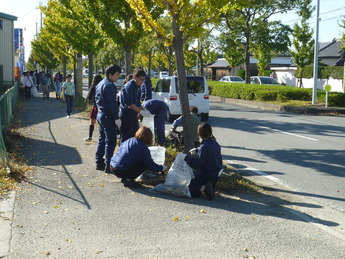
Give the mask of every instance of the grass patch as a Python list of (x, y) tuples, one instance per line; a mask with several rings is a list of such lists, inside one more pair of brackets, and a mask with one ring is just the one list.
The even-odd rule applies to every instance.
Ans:
[(239, 174), (235, 168), (229, 165), (224, 165), (224, 170), (222, 174), (220, 176), (216, 185), (216, 190), (219, 192), (227, 193), (231, 193), (235, 191), (256, 192), (260, 191), (262, 189), (254, 183), (243, 177)]
[[(216, 191), (219, 193), (231, 193), (235, 191), (250, 192), (258, 192), (262, 189), (249, 180), (241, 176), (235, 168), (229, 165), (223, 165), (224, 171), (220, 176), (216, 185)], [(165, 164), (169, 169), (176, 158), (177, 154), (181, 152), (171, 145), (170, 141), (167, 137), (167, 143), (165, 146), (166, 150), (165, 157)], [(153, 179), (143, 180), (142, 183), (146, 186), (150, 188), (156, 185), (164, 182), (166, 177), (166, 171), (164, 174), (160, 174), (159, 177)]]
[(275, 101), (267, 101), (267, 103), (277, 104), (280, 105), (286, 106), (303, 107), (324, 107), (325, 103), (324, 102), (320, 102), (316, 105), (313, 105), (311, 101), (295, 100), (288, 100), (283, 102)]

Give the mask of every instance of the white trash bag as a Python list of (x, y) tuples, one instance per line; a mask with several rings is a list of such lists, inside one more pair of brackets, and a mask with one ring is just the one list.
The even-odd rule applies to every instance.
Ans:
[(170, 168), (167, 175), (166, 180), (163, 184), (160, 184), (152, 188), (150, 191), (157, 192), (174, 195), (174, 196), (191, 198), (191, 196), (188, 185), (189, 187), (190, 182), (194, 177), (193, 171), (184, 160), (184, 154), (179, 153), (175, 159), (174, 162)]
[(166, 151), (165, 147), (159, 146), (149, 146), (148, 148), (150, 151), (151, 156), (154, 162), (159, 165), (163, 165), (165, 161), (165, 151)]
[[(150, 151), (151, 156), (154, 162), (159, 165), (163, 165), (165, 161), (165, 151), (166, 151), (165, 147), (159, 146), (149, 146), (148, 148)], [(148, 170), (145, 170), (143, 174), (142, 174), (136, 179), (138, 180), (142, 180), (149, 179), (157, 177), (157, 172), (152, 172)]]
[(153, 140), (152, 144), (156, 143), (155, 142), (155, 136), (154, 119), (154, 115), (149, 115), (151, 116), (143, 117), (141, 124), (141, 126), (145, 126), (151, 129), (153, 136)]

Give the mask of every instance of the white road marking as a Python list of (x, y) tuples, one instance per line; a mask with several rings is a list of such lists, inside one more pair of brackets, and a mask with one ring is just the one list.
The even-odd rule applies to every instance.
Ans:
[(264, 126), (257, 125), (246, 122), (240, 121), (240, 123), (252, 125), (256, 127), (265, 129), (270, 130), (284, 134), (285, 134), (297, 137), (306, 139), (314, 141), (318, 141), (318, 139), (308, 137), (301, 135), (288, 132), (279, 130), (277, 129), (272, 128)]

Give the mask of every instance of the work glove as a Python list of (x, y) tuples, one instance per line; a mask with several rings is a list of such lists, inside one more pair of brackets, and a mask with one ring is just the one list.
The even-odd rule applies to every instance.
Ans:
[(167, 171), (168, 169), (168, 167), (164, 165), (161, 166), (163, 166), (163, 170), (161, 171)]
[(194, 149), (189, 150), (189, 153), (192, 155), (196, 155), (198, 151), (198, 149), (196, 148), (192, 148)]
[(149, 117), (147, 116), (153, 115), (146, 109), (140, 111), (140, 115), (144, 117)]
[(120, 129), (122, 124), (121, 119), (116, 119), (115, 121), (115, 125), (116, 125), (118, 129)]

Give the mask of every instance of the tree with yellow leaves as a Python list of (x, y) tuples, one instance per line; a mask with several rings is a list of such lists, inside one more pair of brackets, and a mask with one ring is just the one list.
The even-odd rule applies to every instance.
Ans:
[(164, 39), (165, 45), (173, 47), (175, 57), (178, 76), (179, 94), (183, 119), (183, 128), (187, 136), (185, 140), (185, 152), (193, 148), (193, 144), (191, 136), (191, 130), (189, 120), (190, 117), (185, 66), (185, 61), (183, 47), (184, 43), (190, 38), (198, 38), (204, 30), (204, 26), (214, 20), (219, 14), (235, 5), (244, 4), (248, 3), (248, 0), (234, 0), (230, 1), (212, 0), (207, 1), (203, 0), (197, 0), (193, 1), (185, 0), (156, 0), (150, 1), (165, 10), (164, 14), (169, 16), (171, 24), (171, 31), (166, 30), (159, 22), (159, 17), (154, 17), (144, 0), (126, 0), (137, 14), (137, 19), (141, 21), (145, 30), (154, 31), (159, 38)]

